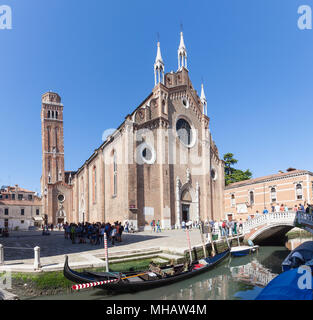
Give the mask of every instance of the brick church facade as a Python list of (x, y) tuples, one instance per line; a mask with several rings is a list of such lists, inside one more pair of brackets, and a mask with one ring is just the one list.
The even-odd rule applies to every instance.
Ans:
[(152, 220), (160, 220), (162, 228), (171, 228), (180, 227), (183, 220), (200, 221), (223, 218), (224, 214), (224, 163), (220, 158), (209, 128), (209, 118), (207, 114), (207, 103), (202, 85), (200, 98), (190, 81), (187, 65), (187, 51), (181, 34), (178, 55), (178, 68), (176, 72), (164, 73), (164, 66), (159, 41), (157, 47), (157, 54), (154, 66), (154, 75), (155, 85), (152, 91), (137, 108), (125, 117), (125, 121), (115, 130), (76, 172), (64, 172), (63, 113), (63, 106), (58, 94), (50, 92), (43, 95), (41, 116), (42, 124), (43, 170), (41, 180), (43, 207), (47, 223), (70, 222), (101, 222), (128, 221), (140, 230), (147, 228)]

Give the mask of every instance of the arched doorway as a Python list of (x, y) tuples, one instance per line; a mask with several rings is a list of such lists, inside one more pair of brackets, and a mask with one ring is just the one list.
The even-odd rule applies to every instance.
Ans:
[(61, 207), (58, 211), (56, 216), (57, 218), (57, 223), (61, 223), (64, 224), (66, 219), (66, 213), (63, 206), (61, 206)]
[(182, 221), (184, 221), (186, 222), (190, 220), (190, 208), (192, 203), (192, 199), (190, 194), (189, 189), (185, 189), (182, 193), (181, 197), (182, 213)]

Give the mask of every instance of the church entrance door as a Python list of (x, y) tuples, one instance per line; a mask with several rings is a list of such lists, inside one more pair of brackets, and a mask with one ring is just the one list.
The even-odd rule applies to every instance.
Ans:
[(182, 204), (182, 220), (186, 222), (189, 221), (190, 217), (189, 216), (190, 205), (188, 204)]

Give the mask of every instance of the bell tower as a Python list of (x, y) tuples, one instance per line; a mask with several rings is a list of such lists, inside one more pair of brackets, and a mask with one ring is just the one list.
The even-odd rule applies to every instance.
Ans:
[(47, 92), (42, 97), (41, 121), (42, 125), (42, 188), (48, 184), (53, 184), (59, 181), (64, 181), (64, 150), (63, 127), (63, 107), (60, 96), (58, 94), (51, 92)]
[[(48, 191), (52, 185), (60, 181), (64, 181), (64, 150), (63, 127), (63, 107), (60, 96), (56, 93), (48, 92), (42, 95), (41, 117), (42, 131), (42, 166), (41, 189), (42, 195), (47, 196)], [(48, 204), (45, 200), (43, 204), (45, 213), (49, 212)]]

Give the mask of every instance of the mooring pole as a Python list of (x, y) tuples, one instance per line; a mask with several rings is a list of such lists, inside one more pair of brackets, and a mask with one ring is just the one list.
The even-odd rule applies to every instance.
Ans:
[(191, 245), (189, 233), (188, 226), (186, 229), (187, 240), (189, 249), (190, 261), (191, 264), (192, 262), (192, 258)]
[(104, 233), (104, 240), (105, 256), (106, 268), (106, 272), (109, 272), (109, 268), (108, 253), (108, 248), (107, 239), (107, 235), (105, 231)]
[(209, 227), (209, 239), (211, 243), (213, 256), (217, 255), (216, 254), (214, 246), (213, 238), (212, 233), (212, 229), (213, 228)]
[(4, 263), (4, 249), (2, 244), (0, 244), (0, 265), (3, 265)]
[(204, 254), (204, 258), (208, 258), (207, 257), (206, 247), (203, 234), (203, 225), (201, 221), (200, 223), (200, 232), (201, 238), (203, 249)]

